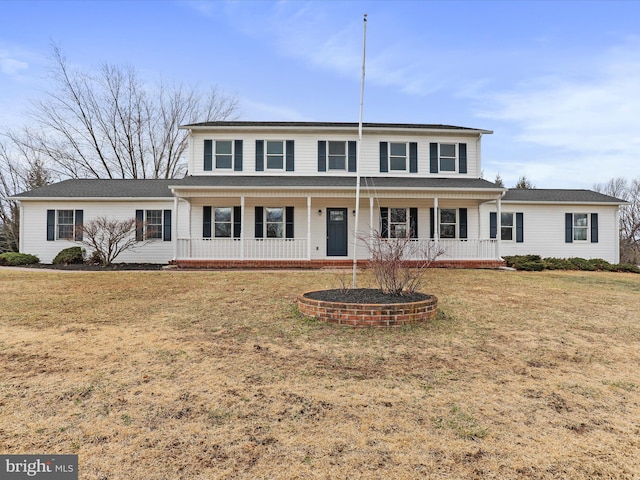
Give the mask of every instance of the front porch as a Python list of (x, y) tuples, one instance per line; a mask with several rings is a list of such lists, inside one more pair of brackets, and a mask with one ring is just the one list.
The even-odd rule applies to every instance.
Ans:
[[(177, 240), (177, 257), (170, 263), (184, 268), (344, 268), (354, 265), (352, 257), (312, 258), (311, 242), (305, 238), (278, 239), (210, 238), (182, 238)], [(498, 247), (496, 239), (463, 239), (455, 240), (413, 239), (416, 248), (411, 248), (412, 252), (441, 250), (443, 254), (434, 261), (433, 267), (486, 268), (498, 268), (506, 264), (497, 254)], [(368, 266), (368, 255), (361, 253), (358, 257), (358, 266)], [(418, 266), (423, 258), (409, 254), (405, 260)]]

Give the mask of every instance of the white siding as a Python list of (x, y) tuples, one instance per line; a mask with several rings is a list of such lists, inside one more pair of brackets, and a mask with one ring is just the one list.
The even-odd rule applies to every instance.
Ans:
[[(619, 237), (619, 230), (616, 222), (618, 206), (594, 205), (580, 205), (520, 204), (503, 202), (501, 208), (502, 212), (523, 212), (523, 243), (512, 241), (502, 241), (500, 245), (500, 252), (502, 256), (530, 254), (535, 254), (544, 257), (568, 258), (573, 257), (588, 258), (601, 258), (612, 263), (618, 263), (619, 259), (618, 247)], [(598, 243), (593, 243), (589, 240), (585, 241), (565, 242), (565, 213), (598, 213)], [(489, 212), (497, 210), (495, 204), (485, 204), (482, 208), (482, 221), (481, 236), (489, 238)]]
[[(267, 134), (251, 132), (236, 133), (225, 133), (218, 134), (194, 133), (191, 140), (191, 149), (189, 155), (190, 175), (286, 175), (309, 176), (320, 175), (355, 176), (354, 172), (336, 171), (318, 172), (318, 140), (339, 141), (357, 141), (357, 135), (348, 135), (343, 133), (329, 134), (324, 132), (304, 133), (271, 133)], [(410, 133), (403, 134), (396, 133), (382, 134), (367, 134), (363, 136), (360, 171), (362, 176), (390, 176), (390, 173), (380, 173), (379, 148), (380, 142), (418, 142), (418, 173), (392, 171), (392, 176), (445, 177), (458, 175), (469, 178), (479, 178), (481, 169), (479, 152), (480, 144), (477, 136), (435, 135), (418, 135)], [(268, 170), (255, 172), (255, 140), (295, 140), (295, 171), (289, 172), (282, 170)], [(243, 172), (237, 172), (232, 169), (215, 169), (215, 159), (213, 171), (204, 171), (204, 139), (217, 140), (243, 140)], [(443, 143), (467, 143), (467, 174), (450, 173), (446, 174), (430, 174), (429, 146), (430, 142)]]
[[(51, 263), (54, 257), (63, 249), (80, 244), (66, 240), (47, 241), (47, 210), (82, 209), (85, 224), (95, 218), (101, 216), (122, 220), (134, 218), (136, 209), (173, 209), (173, 200), (169, 199), (161, 201), (126, 201), (102, 202), (94, 201), (72, 202), (62, 201), (52, 202), (35, 202), (29, 201), (23, 202), (24, 217), (21, 226), (23, 230), (23, 243), (20, 247), (21, 252), (37, 255), (42, 263)], [(124, 252), (116, 258), (115, 262), (140, 263), (166, 263), (173, 258), (173, 242), (158, 240), (147, 241), (131, 251)], [(174, 222), (175, 213), (171, 218)]]

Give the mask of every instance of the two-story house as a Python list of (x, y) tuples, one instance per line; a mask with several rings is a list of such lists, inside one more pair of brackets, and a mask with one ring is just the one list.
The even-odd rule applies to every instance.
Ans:
[[(350, 265), (357, 247), (356, 258), (366, 260), (370, 254), (362, 242), (353, 239), (377, 233), (389, 238), (409, 236), (417, 242), (436, 244), (445, 253), (438, 259), (441, 264), (467, 266), (501, 266), (501, 255), (535, 253), (543, 256), (601, 258), (614, 263), (618, 261), (618, 210), (623, 201), (588, 190), (507, 190), (481, 178), (481, 139), (492, 131), (443, 125), (367, 123), (363, 127), (362, 141), (358, 142), (358, 124), (318, 122), (254, 122), (233, 121), (201, 123), (180, 127), (189, 131), (188, 176), (172, 180), (68, 180), (17, 195), (21, 208), (21, 251), (37, 255), (47, 263), (62, 249), (75, 244), (82, 234), (78, 226), (99, 215), (122, 219), (135, 217), (139, 226), (135, 235), (142, 241), (134, 250), (123, 253), (116, 261), (166, 263), (171, 261), (181, 266), (300, 266)], [(360, 175), (360, 202), (356, 206), (356, 182)]]

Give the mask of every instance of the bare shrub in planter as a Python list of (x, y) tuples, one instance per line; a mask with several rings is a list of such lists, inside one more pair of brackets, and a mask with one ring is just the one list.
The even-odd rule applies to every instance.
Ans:
[(425, 269), (432, 265), (437, 258), (445, 253), (445, 249), (435, 241), (421, 241), (410, 237), (394, 238), (386, 238), (377, 231), (368, 236), (359, 236), (360, 240), (365, 244), (369, 252), (369, 264), (377, 284), (382, 292), (395, 295), (411, 294), (418, 291), (423, 284)]
[(142, 241), (136, 239), (136, 229), (137, 223), (135, 218), (123, 220), (112, 219), (102, 216), (94, 219), (87, 223), (83, 227), (83, 240), (79, 242), (93, 250), (91, 256), (92, 260), (98, 260), (104, 266), (108, 266), (123, 252), (131, 249)]

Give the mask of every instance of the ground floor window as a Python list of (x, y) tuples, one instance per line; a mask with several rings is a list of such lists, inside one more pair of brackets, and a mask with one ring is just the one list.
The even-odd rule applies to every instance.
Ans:
[(265, 210), (265, 214), (266, 238), (284, 238), (284, 231), (285, 219), (284, 208), (280, 207), (267, 207)]
[(230, 207), (216, 207), (214, 214), (214, 230), (216, 238), (231, 238), (232, 234), (232, 215), (233, 209)]
[(440, 209), (440, 238), (445, 239), (452, 239), (456, 238), (457, 216), (456, 209)]
[(574, 213), (573, 216), (573, 241), (587, 241), (588, 237), (588, 214), (584, 213)]
[(74, 210), (57, 210), (57, 238), (59, 239), (74, 240)]
[(58, 210), (47, 210), (46, 237), (47, 241), (62, 240), (81, 241), (83, 237), (83, 210), (64, 209)]

